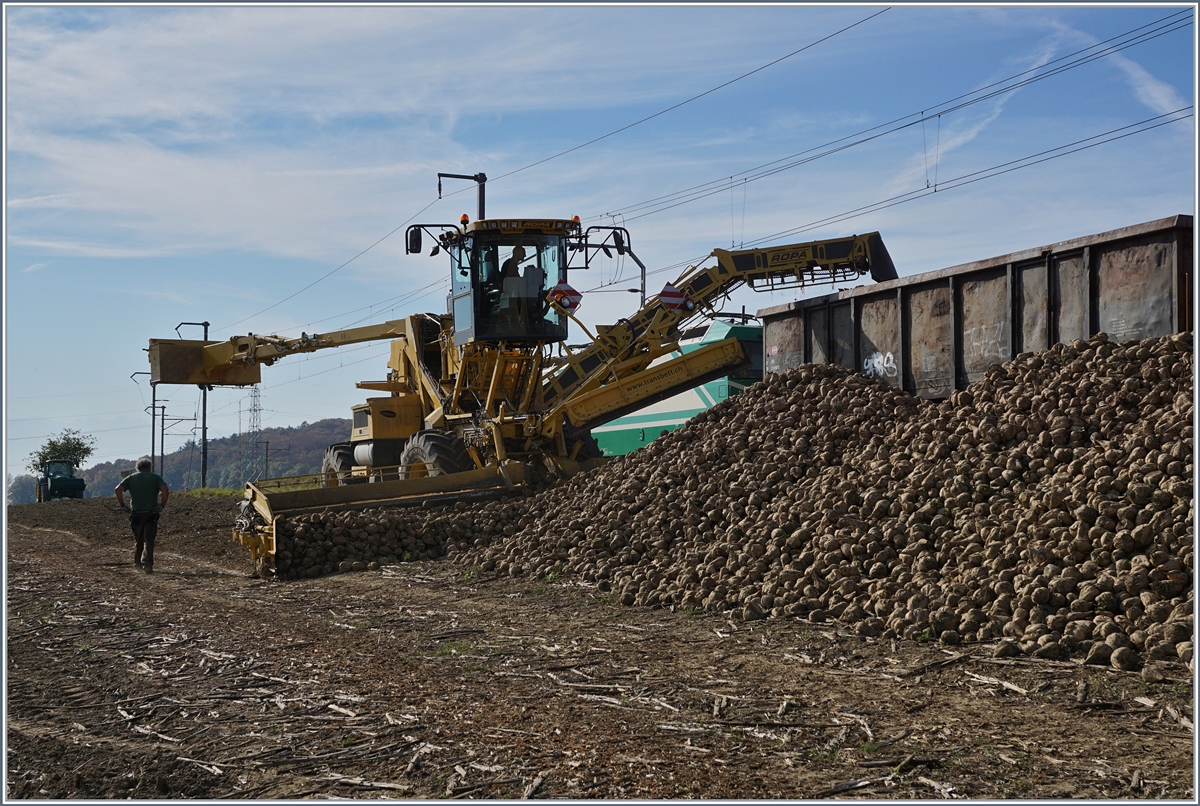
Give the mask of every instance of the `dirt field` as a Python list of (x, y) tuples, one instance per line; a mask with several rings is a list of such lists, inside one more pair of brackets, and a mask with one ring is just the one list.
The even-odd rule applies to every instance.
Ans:
[(492, 576), (442, 559), (297, 582), (251, 580), (249, 556), (229, 539), (233, 501), (178, 494), (164, 516), (153, 576), (135, 572), (127, 523), (111, 498), (9, 507), (7, 539), (7, 798), (374, 798), (1147, 798), (1194, 799), (1193, 680), (1183, 664), (1166, 665), (1167, 679), (1151, 684), (1138, 674), (1065, 662), (993, 657), (987, 644), (961, 648), (855, 637), (835, 624), (792, 619), (737, 623), (702, 613), (625, 607), (590, 586)]

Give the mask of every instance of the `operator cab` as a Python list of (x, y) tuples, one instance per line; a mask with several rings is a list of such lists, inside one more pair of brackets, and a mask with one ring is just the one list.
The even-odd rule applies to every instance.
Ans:
[(454, 342), (460, 347), (473, 341), (504, 342), (552, 342), (565, 340), (567, 336), (567, 318), (554, 310), (547, 299), (548, 292), (560, 283), (566, 283), (567, 236), (578, 232), (579, 222), (564, 220), (518, 221), (514, 220), (484, 220), (466, 224), (460, 235), (446, 244), (451, 260), (451, 286), (449, 306), (455, 322)]

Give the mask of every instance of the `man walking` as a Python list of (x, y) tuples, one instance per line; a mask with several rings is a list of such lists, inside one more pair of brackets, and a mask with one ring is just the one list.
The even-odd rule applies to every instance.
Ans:
[[(152, 573), (154, 543), (159, 517), (166, 505), (169, 497), (169, 488), (163, 479), (152, 471), (153, 464), (149, 458), (141, 458), (136, 464), (137, 472), (125, 478), (114, 490), (120, 508), (130, 513), (130, 521), (135, 540), (134, 565), (146, 573)], [(126, 506), (123, 493), (130, 492), (130, 506)], [(160, 504), (157, 497), (161, 491), (162, 496)]]

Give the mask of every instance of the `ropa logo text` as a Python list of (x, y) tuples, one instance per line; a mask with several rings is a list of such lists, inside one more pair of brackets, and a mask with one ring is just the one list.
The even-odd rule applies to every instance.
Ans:
[(807, 261), (809, 258), (809, 250), (802, 249), (785, 252), (770, 253), (769, 263), (773, 265), (781, 263), (787, 263), (799, 261)]

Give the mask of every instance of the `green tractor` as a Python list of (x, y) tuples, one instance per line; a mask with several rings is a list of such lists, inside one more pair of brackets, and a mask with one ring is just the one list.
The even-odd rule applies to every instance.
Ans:
[(64, 498), (83, 499), (86, 486), (85, 480), (74, 475), (74, 467), (70, 461), (62, 460), (50, 460), (44, 464), (37, 480), (36, 493), (36, 502), (41, 503), (55, 499)]

